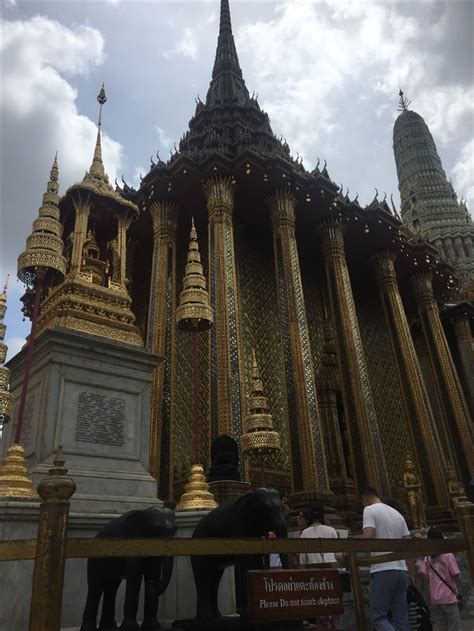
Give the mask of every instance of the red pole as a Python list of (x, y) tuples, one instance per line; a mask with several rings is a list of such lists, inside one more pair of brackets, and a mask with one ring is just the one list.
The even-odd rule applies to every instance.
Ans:
[(33, 309), (30, 334), (28, 338), (24, 372), (20, 401), (17, 419), (14, 443), (20, 443), (22, 426), (26, 401), (27, 392), (32, 361), (37, 324), (37, 320), (39, 312), (42, 284), (42, 278), (38, 277), (35, 292), (34, 305)]
[(199, 464), (200, 460), (199, 445), (199, 434), (200, 430), (199, 415), (198, 381), (198, 332), (193, 330), (192, 353), (192, 387), (193, 409), (193, 440), (194, 462), (195, 464)]

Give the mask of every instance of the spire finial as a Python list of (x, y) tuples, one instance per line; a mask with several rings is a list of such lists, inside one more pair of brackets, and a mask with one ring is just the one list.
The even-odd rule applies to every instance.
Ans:
[(221, 0), (219, 32), (215, 60), (212, 75), (212, 80), (207, 94), (206, 105), (211, 105), (231, 103), (238, 103), (242, 105), (250, 103), (250, 96), (244, 81), (241, 70), (233, 36), (229, 4), (229, 0)]
[(103, 106), (107, 100), (104, 87), (104, 83), (102, 83), (101, 89), (97, 97), (97, 100), (100, 104), (97, 136), (93, 159), (89, 172), (89, 175), (91, 175), (101, 179), (106, 179), (102, 158), (101, 143), (101, 138), (102, 110)]
[(407, 110), (409, 105), (410, 105), (411, 101), (404, 96), (404, 93), (400, 87), (399, 94), (400, 99), (399, 104), (398, 111), (402, 112)]

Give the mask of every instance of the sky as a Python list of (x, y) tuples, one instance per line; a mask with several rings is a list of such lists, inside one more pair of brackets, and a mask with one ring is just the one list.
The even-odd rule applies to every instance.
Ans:
[[(103, 159), (111, 181), (123, 177), (136, 188), (158, 150), (164, 161), (187, 128), (198, 95), (204, 100), (211, 76), (218, 31), (219, 2), (214, 0), (158, 2), (112, 0), (47, 2), (2, 0), (2, 67), (0, 254), (1, 279), (11, 273), (6, 324), (10, 358), (21, 348), (30, 323), (22, 321), (19, 299), (24, 287), (16, 279), (16, 261), (39, 209), (54, 155), (58, 151), (60, 193), (82, 178), (92, 160), (99, 104), (95, 100), (103, 80), (108, 98), (103, 114)], [(295, 157), (299, 153), (307, 169), (313, 169), (318, 157), (327, 160), (330, 178), (348, 188), (352, 197), (358, 192), (361, 205), (371, 202), (377, 189), (400, 204), (392, 144), (392, 131), (397, 112), (399, 86), (411, 101), (411, 108), (423, 116), (434, 136), (443, 165), (460, 198), (465, 197), (472, 214), (474, 200), (474, 2), (447, 1), (345, 2), (340, 0), (265, 2), (231, 0), (232, 23), (242, 70), (249, 90), (258, 94), (259, 104), (269, 114), (274, 133), (285, 137)]]

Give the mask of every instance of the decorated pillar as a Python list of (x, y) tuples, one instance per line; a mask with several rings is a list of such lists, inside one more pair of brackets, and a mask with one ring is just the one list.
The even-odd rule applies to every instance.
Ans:
[(437, 304), (434, 297), (431, 272), (418, 272), (411, 277), (413, 291), (418, 308), (422, 329), (429, 355), (430, 362), (437, 390), (439, 394), (447, 431), (449, 427), (455, 427), (455, 444), (459, 441), (468, 471), (464, 470), (463, 477), (467, 477), (467, 473), (474, 474), (474, 452), (473, 445), (472, 424), (467, 406), (440, 319)]
[[(445, 458), (431, 407), (427, 395), (399, 290), (394, 263), (396, 255), (388, 251), (382, 251), (373, 256), (375, 273), (390, 339), (395, 358), (400, 387), (407, 415), (414, 427), (414, 445), (418, 452), (422, 447), (428, 462), (429, 471), (424, 471), (425, 489), (429, 489), (432, 483), (435, 498), (431, 497), (431, 502), (435, 499), (438, 505), (445, 506), (450, 503), (447, 488)], [(417, 439), (418, 432), (422, 439), (421, 448)]]
[(159, 496), (167, 497), (169, 493), (169, 477), (164, 466), (168, 459), (165, 454), (169, 453), (171, 404), (170, 396), (171, 390), (171, 372), (174, 325), (176, 273), (176, 234), (178, 210), (177, 203), (170, 201), (157, 201), (151, 206), (150, 211), (153, 223), (154, 243), (149, 310), (147, 346), (151, 351), (164, 358), (164, 362), (154, 370), (152, 388), (152, 409), (150, 431), (150, 448), (149, 465), (150, 471), (158, 480)]
[(322, 248), (326, 271), (327, 283), (340, 363), (344, 386), (342, 393), (346, 415), (350, 425), (353, 447), (361, 455), (361, 465), (364, 475), (358, 478), (359, 483), (367, 483), (373, 485), (385, 496), (390, 495), (390, 486), (385, 465), (381, 441), (361, 337), (344, 249), (344, 229), (341, 221), (336, 219), (323, 222), (319, 227), (322, 243)]
[(454, 317), (453, 326), (460, 363), (460, 375), (464, 388), (464, 392), (468, 406), (472, 417), (474, 414), (474, 356), (473, 339), (469, 320), (469, 316), (467, 312), (462, 311), (457, 313)]
[(322, 423), (326, 450), (328, 472), (332, 491), (338, 496), (354, 496), (355, 486), (352, 476), (354, 469), (352, 446), (347, 440), (346, 444), (343, 436), (345, 429), (340, 423), (338, 404), (338, 395), (341, 390), (338, 364), (331, 321), (325, 308), (325, 318), (324, 351), (321, 361), (321, 366), (317, 376), (317, 392)]
[(83, 254), (83, 246), (86, 240), (88, 221), (90, 209), (90, 203), (84, 200), (74, 199), (73, 202), (75, 213), (74, 227), (72, 235), (72, 249), (70, 267), (70, 276), (77, 276), (81, 269)]
[(270, 207), (273, 232), (276, 275), (285, 362), (287, 389), (294, 491), (292, 504), (296, 505), (312, 498), (329, 496), (330, 491), (324, 447), (322, 425), (319, 413), (301, 277), (295, 234), (295, 199), (291, 194), (283, 191), (278, 191), (267, 200)]
[(215, 317), (215, 325), (211, 332), (211, 438), (225, 433), (239, 441), (242, 431), (242, 372), (239, 359), (241, 346), (239, 322), (239, 300), (237, 283), (233, 231), (234, 185), (230, 178), (215, 177), (205, 181), (204, 190), (207, 199), (209, 240), (209, 283), (211, 303)]

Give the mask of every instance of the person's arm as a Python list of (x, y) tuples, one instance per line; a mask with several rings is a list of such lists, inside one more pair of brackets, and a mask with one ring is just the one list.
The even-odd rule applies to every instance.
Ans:
[(370, 507), (365, 507), (363, 513), (363, 526), (362, 537), (370, 539), (375, 538), (376, 532), (376, 527), (375, 523)]

